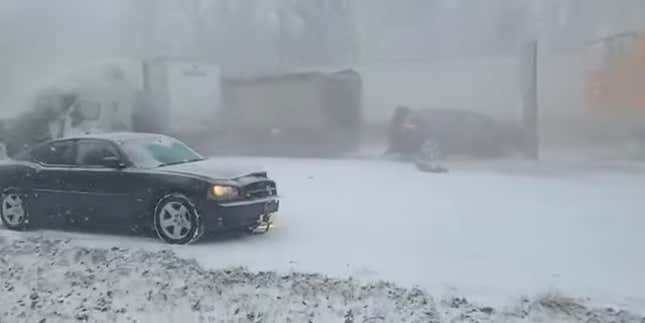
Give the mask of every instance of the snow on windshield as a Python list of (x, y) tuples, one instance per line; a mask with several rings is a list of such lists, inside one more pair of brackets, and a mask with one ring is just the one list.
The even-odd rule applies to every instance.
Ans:
[(146, 168), (152, 168), (167, 165), (175, 164), (203, 159), (204, 158), (184, 144), (174, 139), (165, 137), (157, 137), (153, 139), (135, 139), (125, 140), (119, 143), (130, 159), (137, 167)]

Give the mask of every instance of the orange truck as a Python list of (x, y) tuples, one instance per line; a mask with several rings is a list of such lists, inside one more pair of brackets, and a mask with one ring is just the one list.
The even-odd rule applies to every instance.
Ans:
[(630, 32), (615, 35), (597, 40), (589, 44), (587, 48), (587, 59), (585, 81), (586, 98), (587, 104), (592, 114), (605, 118), (621, 120), (630, 120), (636, 116), (640, 117), (645, 116), (645, 32)]

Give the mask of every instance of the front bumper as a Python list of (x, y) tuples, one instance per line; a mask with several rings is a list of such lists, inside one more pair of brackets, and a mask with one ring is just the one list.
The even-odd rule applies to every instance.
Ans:
[(229, 202), (222, 202), (208, 201), (202, 208), (202, 218), (204, 222), (206, 231), (212, 232), (215, 231), (223, 231), (241, 229), (246, 229), (255, 225), (262, 221), (271, 221), (274, 214), (278, 212), (279, 206), (279, 201), (277, 197), (273, 196), (267, 198)]

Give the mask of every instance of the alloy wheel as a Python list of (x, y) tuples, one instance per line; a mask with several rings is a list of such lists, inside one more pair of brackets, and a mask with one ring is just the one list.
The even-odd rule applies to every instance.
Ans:
[(3, 219), (9, 227), (16, 227), (20, 226), (24, 224), (27, 217), (22, 198), (18, 194), (14, 193), (9, 194), (5, 195), (2, 201), (2, 215)]
[(159, 215), (159, 225), (164, 234), (168, 237), (174, 240), (178, 240), (185, 239), (191, 232), (193, 225), (190, 218), (191, 217), (190, 212), (186, 206), (179, 202), (173, 201), (163, 206)]

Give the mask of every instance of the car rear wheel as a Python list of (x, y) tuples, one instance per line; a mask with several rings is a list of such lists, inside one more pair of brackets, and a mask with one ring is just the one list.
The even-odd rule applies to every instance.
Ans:
[(157, 205), (154, 212), (154, 224), (155, 230), (159, 238), (168, 243), (173, 244), (188, 244), (198, 240), (203, 233), (203, 226), (200, 215), (194, 203), (187, 197), (181, 194), (171, 194), (162, 198)]
[(0, 198), (2, 204), (0, 208), (0, 217), (4, 225), (11, 230), (23, 230), (28, 228), (31, 219), (26, 206), (25, 200), (18, 190), (10, 189), (3, 193)]

